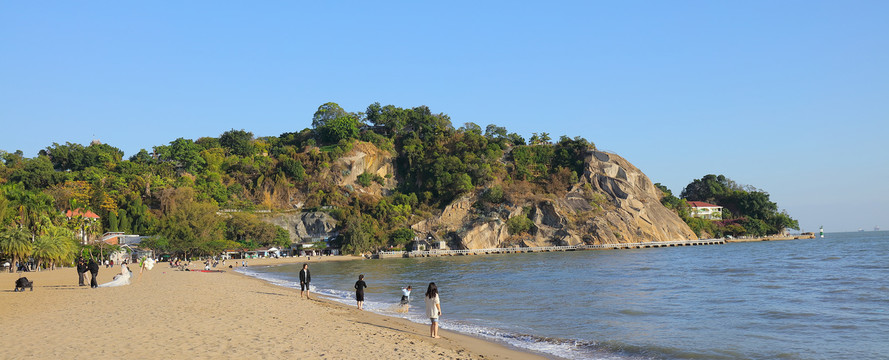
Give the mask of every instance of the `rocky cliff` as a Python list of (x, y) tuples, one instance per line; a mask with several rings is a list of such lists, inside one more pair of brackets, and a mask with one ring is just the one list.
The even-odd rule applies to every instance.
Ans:
[[(661, 193), (641, 171), (618, 155), (592, 150), (586, 154), (583, 172), (570, 187), (556, 192), (534, 191), (528, 196), (507, 196), (508, 200), (494, 205), (480, 203), (479, 192), (458, 198), (444, 208), (441, 212), (411, 226), (419, 236), (445, 240), (452, 249), (477, 249), (516, 246), (539, 246), (649, 242), (696, 239), (695, 234), (678, 216), (660, 203)], [(339, 187), (376, 196), (385, 195), (397, 185), (394, 179), (393, 155), (368, 143), (359, 143), (352, 151), (338, 160), (330, 172), (332, 179)], [(336, 233), (337, 220), (326, 212), (279, 213), (264, 220), (290, 230), (292, 241), (299, 242), (305, 239), (331, 236)], [(509, 232), (507, 222), (517, 216), (527, 217), (532, 224), (529, 232), (517, 235)], [(363, 173), (378, 175), (377, 180), (369, 186), (359, 185), (358, 176)]]
[[(448, 240), (452, 248), (475, 249), (514, 246), (539, 246), (623, 243), (698, 239), (689, 227), (674, 213), (663, 206), (660, 202), (661, 193), (641, 171), (620, 156), (599, 151), (590, 151), (586, 159), (584, 173), (577, 183), (563, 196), (546, 195), (518, 202), (501, 204), (493, 211), (481, 211), (474, 205), (478, 200), (477, 196), (468, 196), (457, 199), (445, 208), (440, 215), (415, 224), (412, 228), (417, 232)], [(527, 235), (510, 235), (507, 229), (507, 220), (516, 216), (526, 216), (534, 224)]]
[(299, 243), (309, 241), (319, 238), (326, 238), (335, 234), (337, 222), (331, 215), (325, 212), (286, 212), (260, 218), (264, 221), (279, 226), (289, 231), (290, 237), (292, 243)]
[[(345, 156), (337, 160), (334, 167), (335, 181), (340, 187), (349, 187), (359, 192), (375, 195), (387, 195), (396, 184), (394, 177), (393, 155), (387, 151), (382, 150), (369, 143), (363, 142), (357, 142), (353, 149)], [(364, 173), (367, 173), (381, 179), (382, 183), (375, 181), (371, 182), (370, 186), (362, 186), (358, 181), (358, 177)]]

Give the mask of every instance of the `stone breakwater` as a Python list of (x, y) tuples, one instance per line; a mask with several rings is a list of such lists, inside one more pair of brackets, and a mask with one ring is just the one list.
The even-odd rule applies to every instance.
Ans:
[(453, 256), (472, 255), (505, 254), (514, 253), (548, 252), (565, 251), (596, 250), (627, 249), (634, 249), (668, 247), (685, 246), (716, 245), (721, 245), (726, 243), (726, 239), (701, 239), (697, 240), (654, 242), (627, 243), (611, 244), (583, 245), (561, 246), (533, 247), (519, 247), (476, 249), (452, 250), (403, 251), (388, 251), (376, 253), (373, 257), (379, 259), (390, 258), (413, 257)]

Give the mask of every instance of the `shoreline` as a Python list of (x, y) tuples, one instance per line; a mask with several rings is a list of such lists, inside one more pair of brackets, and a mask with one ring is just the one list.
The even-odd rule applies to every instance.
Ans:
[[(140, 278), (136, 267), (131, 285), (112, 288), (91, 289), (77, 286), (77, 273), (72, 267), (24, 274), (0, 272), (0, 283), (8, 285), (0, 291), (0, 322), (8, 327), (1, 337), (8, 346), (4, 351), (5, 358), (105, 358), (115, 356), (154, 358), (170, 356), (189, 356), (203, 358), (222, 356), (322, 358), (340, 359), (365, 358), (510, 359), (544, 359), (541, 355), (452, 331), (440, 330), (441, 339), (430, 339), (428, 325), (357, 309), (316, 295), (312, 300), (299, 299), (299, 290), (281, 286), (225, 268), (223, 273), (211, 273), (176, 271), (166, 263), (158, 263), (152, 271), (146, 271)], [(316, 258), (248, 259), (248, 266), (266, 266), (289, 263), (354, 260), (363, 259), (346, 255)], [(12, 292), (14, 280), (23, 275), (34, 282), (34, 291)], [(120, 270), (102, 267), (98, 276), (99, 284), (107, 282)], [(195, 270), (200, 263), (193, 262), (191, 268)]]

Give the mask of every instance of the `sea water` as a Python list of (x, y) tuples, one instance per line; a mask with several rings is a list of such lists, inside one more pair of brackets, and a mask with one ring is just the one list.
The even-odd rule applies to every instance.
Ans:
[[(429, 281), (438, 284), (442, 307), (442, 327), (536, 352), (551, 358), (584, 359), (889, 359), (889, 231), (826, 234), (824, 239), (739, 243), (722, 245), (642, 249), (515, 254), (311, 263), (313, 290), (354, 306), (354, 284), (359, 274), (364, 274), (367, 284), (365, 309), (428, 324), (424, 316), (423, 294)], [(245, 273), (285, 286), (298, 287), (299, 264), (247, 269)], [(413, 285), (412, 308), (406, 313), (398, 313), (402, 286)]]

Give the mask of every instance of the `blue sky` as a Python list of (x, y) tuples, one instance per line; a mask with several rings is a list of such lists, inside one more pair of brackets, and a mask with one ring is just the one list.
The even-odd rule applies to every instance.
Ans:
[(585, 137), (602, 149), (618, 153), (677, 194), (692, 180), (713, 172), (764, 190), (808, 231), (850, 231), (879, 225), (889, 230), (889, 144), (889, 1), (713, 1), (443, 2), (437, 5), (414, 2), (199, 2), (0, 2), (0, 149), (33, 155), (54, 142), (87, 143), (94, 138), (122, 149), (127, 155), (184, 137), (216, 136), (234, 127), (266, 137), (310, 127), (312, 113), (324, 102), (335, 101), (348, 111), (362, 111), (372, 102), (407, 107), (422, 105), (450, 115), (456, 127), (468, 122), (500, 125), (527, 137), (533, 132)]

